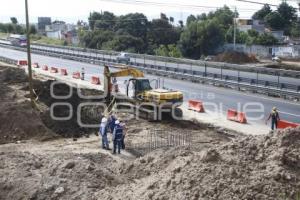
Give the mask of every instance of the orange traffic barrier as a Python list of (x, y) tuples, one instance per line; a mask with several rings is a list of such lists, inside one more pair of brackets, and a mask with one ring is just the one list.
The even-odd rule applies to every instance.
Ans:
[(50, 73), (58, 73), (58, 68), (52, 67), (51, 68)]
[(188, 103), (188, 108), (189, 110), (193, 110), (199, 112), (205, 112), (204, 107), (202, 102), (197, 100), (189, 100)]
[(80, 72), (73, 72), (73, 76), (71, 76), (75, 79), (80, 79)]
[(238, 112), (235, 110), (229, 109), (227, 112), (227, 118), (228, 120), (237, 122), (245, 124), (246, 122), (247, 124), (247, 121), (245, 113), (239, 112)]
[(28, 65), (28, 64), (27, 60), (18, 60), (17, 65), (18, 66), (24, 66)]
[(284, 120), (279, 120), (277, 126), (278, 129), (292, 128), (296, 128), (296, 127), (300, 126), (300, 124), (295, 123), (286, 121)]
[(101, 84), (100, 79), (99, 77), (93, 76), (91, 78), (91, 83), (96, 85), (100, 85)]
[(48, 67), (49, 66), (45, 65), (41, 68), (45, 71), (48, 71)]
[(68, 75), (67, 70), (68, 69), (61, 69), (61, 75), (66, 76)]
[(39, 64), (37, 63), (33, 63), (32, 67), (35, 68), (39, 68)]

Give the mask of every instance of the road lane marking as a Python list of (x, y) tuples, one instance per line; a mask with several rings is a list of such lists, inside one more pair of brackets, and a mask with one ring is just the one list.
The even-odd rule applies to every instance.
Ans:
[(298, 117), (300, 117), (300, 115), (290, 113), (286, 112), (279, 111), (279, 113), (293, 116)]

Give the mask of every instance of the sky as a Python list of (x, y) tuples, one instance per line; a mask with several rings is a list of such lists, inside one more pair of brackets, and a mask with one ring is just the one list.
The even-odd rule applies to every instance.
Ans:
[[(241, 18), (250, 18), (254, 12), (262, 7), (262, 5), (253, 4), (231, 0), (166, 0), (162, 1), (158, 0), (140, 0), (144, 2), (163, 2), (165, 5), (153, 5), (137, 4), (119, 3), (121, 2), (128, 1), (132, 2), (135, 0), (111, 0), (113, 1), (105, 0), (28, 0), (30, 20), (31, 23), (37, 23), (37, 16), (43, 16), (50, 17), (54, 20), (63, 20), (69, 23), (75, 23), (79, 20), (87, 21), (88, 16), (91, 11), (109, 11), (119, 15), (126, 14), (132, 12), (137, 12), (144, 13), (149, 19), (158, 18), (162, 12), (175, 18), (175, 21), (181, 20), (185, 21), (186, 17), (191, 14), (199, 14), (204, 12), (208, 12), (224, 5), (225, 4), (233, 9), (236, 7), (239, 13)], [(0, 22), (9, 22), (12, 16), (17, 17), (20, 23), (25, 23), (25, 0), (2, 0), (2, 4), (0, 8)], [(257, 2), (268, 3), (278, 5), (282, 0), (256, 0)], [(292, 0), (290, 4), (297, 8), (297, 3)], [(192, 7), (188, 6), (184, 7), (180, 5), (196, 5)]]

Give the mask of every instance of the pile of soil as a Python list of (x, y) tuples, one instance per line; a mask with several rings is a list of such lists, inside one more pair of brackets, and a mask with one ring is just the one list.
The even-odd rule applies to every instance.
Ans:
[[(35, 92), (38, 97), (37, 104), (38, 110), (31, 107), (29, 96), (28, 78), (24, 70), (17, 68), (8, 67), (4, 66), (0, 66), (0, 99), (1, 103), (0, 108), (0, 144), (31, 139), (45, 140), (55, 138), (59, 136), (68, 137), (78, 137), (95, 132), (99, 128), (81, 128), (78, 123), (78, 117), (85, 124), (99, 124), (100, 119), (103, 109), (98, 106), (87, 106), (83, 108), (79, 116), (77, 116), (77, 109), (81, 102), (98, 102), (101, 100), (88, 100), (80, 98), (77, 93), (77, 89), (70, 87), (65, 84), (55, 84), (54, 89), (55, 95), (60, 96), (67, 96), (71, 89), (73, 92), (71, 97), (65, 100), (57, 99), (51, 96), (50, 87), (53, 82), (52, 80), (43, 81), (39, 80), (33, 80), (33, 87)], [(51, 115), (50, 111), (51, 105), (58, 102), (68, 103), (72, 105), (73, 115), (70, 120), (55, 120)], [(69, 107), (65, 106), (56, 106), (52, 114), (57, 117), (67, 117), (70, 113)], [(99, 95), (98, 91), (85, 89), (81, 92), (86, 95)]]
[(39, 112), (32, 109), (29, 101), (26, 97), (26, 92), (20, 90), (19, 88), (24, 86), (28, 80), (26, 75), (24, 71), (19, 69), (7, 67), (0, 67), (0, 102), (1, 100), (0, 109), (0, 144), (11, 142), (15, 142), (20, 140), (33, 139), (31, 138), (42, 140), (58, 137), (44, 125), (39, 116)]
[(300, 126), (296, 129), (288, 129), (284, 131), (280, 131), (273, 135), (269, 135), (262, 137), (249, 136), (240, 138), (225, 144), (205, 149), (199, 152), (188, 149), (173, 149), (166, 151), (161, 150), (151, 153), (146, 156), (129, 163), (120, 169), (120, 177), (126, 176), (129, 183), (112, 188), (106, 188), (98, 192), (96, 196), (101, 196), (101, 199), (263, 199), (296, 199), (300, 194)]
[(224, 62), (236, 64), (254, 63), (255, 63), (259, 62), (255, 56), (256, 55), (249, 55), (242, 52), (236, 52), (232, 51), (234, 52), (226, 52), (219, 54), (218, 55), (214, 57), (214, 61), (219, 62)]

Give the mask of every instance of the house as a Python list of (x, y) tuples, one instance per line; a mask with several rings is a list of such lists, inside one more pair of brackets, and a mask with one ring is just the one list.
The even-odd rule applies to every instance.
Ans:
[(49, 30), (51, 31), (46, 31), (46, 36), (50, 38), (57, 39), (63, 39), (64, 37), (61, 31), (55, 31)]
[(38, 21), (37, 30), (42, 33), (46, 32), (45, 31), (45, 27), (48, 25), (51, 25), (51, 17), (38, 17)]
[(255, 30), (261, 34), (265, 32), (265, 27), (264, 23), (260, 20), (246, 19), (236, 19), (237, 29), (240, 31), (244, 32), (248, 32), (248, 30)]
[(64, 37), (65, 41), (69, 44), (78, 44), (79, 42), (77, 31), (74, 29), (72, 31), (68, 31), (64, 33)]

